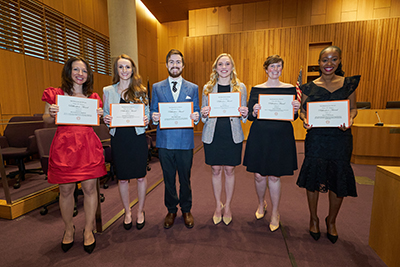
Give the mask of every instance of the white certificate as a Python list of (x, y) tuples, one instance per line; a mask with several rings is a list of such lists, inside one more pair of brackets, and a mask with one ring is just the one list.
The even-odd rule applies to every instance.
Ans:
[(350, 113), (350, 109), (349, 100), (342, 100), (338, 101), (334, 101), (312, 102), (307, 102), (307, 118), (308, 124), (314, 127), (338, 127), (344, 124), (348, 127), (350, 119), (349, 115)]
[(143, 119), (145, 115), (145, 105), (140, 103), (136, 104), (128, 103), (126, 104), (110, 104), (110, 115), (113, 117), (110, 123), (110, 127), (126, 127), (141, 126), (145, 126)]
[(99, 125), (99, 117), (97, 113), (97, 109), (99, 108), (99, 99), (94, 99), (61, 95), (57, 95), (56, 103), (59, 107), (59, 111), (56, 116), (55, 120), (56, 124), (69, 125)]
[(209, 115), (209, 117), (239, 117), (240, 115), (239, 109), (240, 105), (241, 93), (239, 92), (234, 92), (232, 93), (211, 93), (208, 95), (209, 105), (211, 108)]
[(293, 95), (283, 95), (259, 94), (259, 103), (261, 107), (258, 114), (258, 119), (281, 120), (287, 120), (294, 121), (294, 111), (292, 103), (296, 97)]
[(160, 121), (160, 129), (171, 128), (192, 128), (194, 125), (193, 120), (190, 119), (190, 116), (193, 112), (193, 102), (167, 102), (169, 103), (163, 102), (165, 103), (159, 103)]

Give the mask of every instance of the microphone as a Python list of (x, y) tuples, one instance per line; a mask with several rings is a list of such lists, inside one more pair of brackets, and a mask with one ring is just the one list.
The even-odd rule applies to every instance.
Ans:
[(375, 126), (383, 126), (384, 124), (381, 120), (379, 115), (377, 111), (375, 113), (377, 117), (379, 122), (376, 123)]

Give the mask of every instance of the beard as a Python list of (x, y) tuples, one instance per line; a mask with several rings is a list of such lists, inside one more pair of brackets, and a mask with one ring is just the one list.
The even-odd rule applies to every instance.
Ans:
[[(178, 73), (172, 73), (168, 68), (168, 71), (169, 75), (173, 78), (177, 78), (178, 77), (182, 74), (183, 70), (182, 68)], [(175, 69), (177, 68), (173, 68), (171, 70)]]

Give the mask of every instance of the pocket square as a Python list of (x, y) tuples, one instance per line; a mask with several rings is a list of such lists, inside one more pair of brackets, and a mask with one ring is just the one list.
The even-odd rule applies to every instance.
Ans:
[(191, 99), (191, 97), (190, 96), (186, 96), (186, 99)]

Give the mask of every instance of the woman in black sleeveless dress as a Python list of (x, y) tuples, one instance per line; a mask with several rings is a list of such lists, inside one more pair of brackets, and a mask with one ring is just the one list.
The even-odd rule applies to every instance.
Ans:
[(110, 129), (112, 154), (117, 176), (120, 195), (125, 211), (125, 216), (123, 224), (124, 228), (128, 231), (132, 226), (132, 220), (129, 197), (129, 180), (133, 179), (137, 179), (138, 201), (136, 228), (140, 230), (145, 226), (145, 215), (143, 210), (145, 200), (147, 184), (146, 174), (147, 170), (147, 164), (148, 148), (145, 134), (145, 130), (149, 121), (149, 110), (147, 94), (147, 89), (141, 84), (141, 80), (133, 61), (128, 55), (121, 55), (115, 59), (113, 67), (113, 85), (103, 88), (104, 110), (104, 123), (109, 124), (112, 120), (110, 113), (110, 104), (141, 103), (145, 104), (145, 115), (143, 119), (145, 126), (137, 127), (116, 127)]
[[(246, 123), (248, 111), (246, 104), (247, 94), (246, 87), (238, 80), (233, 59), (229, 54), (223, 53), (218, 56), (213, 65), (210, 80), (204, 87), (203, 92), (201, 113), (204, 124), (202, 138), (204, 144), (205, 158), (206, 164), (211, 165), (212, 171), (212, 180), (214, 195), (216, 202), (216, 208), (213, 217), (213, 223), (218, 224), (222, 221), (228, 226), (232, 220), (232, 215), (230, 206), (234, 189), (235, 177), (234, 170), (236, 166), (241, 164), (242, 144), (244, 137), (241, 125), (241, 121)], [(240, 92), (240, 106), (238, 112), (239, 117), (209, 117), (209, 113), (211, 109), (208, 102), (208, 97), (210, 93), (228, 93), (230, 92)], [(225, 175), (225, 186), (226, 201), (224, 206), (221, 201), (222, 185), (222, 171)]]
[[(268, 179), (269, 191), (272, 204), (272, 212), (269, 227), (272, 232), (279, 228), (279, 220), (280, 218), (278, 209), (281, 195), (281, 184), (280, 177), (286, 175), (292, 175), (297, 168), (296, 148), (292, 125), (290, 121), (276, 120), (266, 120), (256, 118), (261, 107), (258, 102), (259, 94), (283, 94), (296, 95), (296, 90), (294, 86), (290, 84), (281, 82), (279, 79), (281, 75), (284, 63), (283, 59), (279, 55), (274, 55), (267, 58), (263, 66), (267, 74), (268, 80), (264, 83), (256, 86), (252, 88), (248, 104), (249, 112), (248, 120), (253, 121), (247, 141), (243, 165), (247, 166), (247, 171), (254, 173), (255, 183), (259, 204), (255, 214), (256, 218), (260, 219), (264, 217), (266, 210), (265, 194), (267, 186), (267, 177)], [(300, 107), (300, 103), (295, 99), (292, 103), (296, 120), (297, 112)]]
[[(361, 76), (348, 77), (344, 78), (341, 61), (341, 49), (335, 46), (331, 46), (322, 50), (319, 57), (319, 65), (321, 76), (315, 80), (302, 86), (301, 88), (303, 92), (301, 112), (300, 117), (304, 122), (304, 126), (307, 130), (305, 145), (305, 157), (297, 182), (298, 186), (306, 189), (310, 213), (310, 220), (309, 231), (311, 236), (316, 240), (320, 238), (319, 220), (317, 213), (317, 208), (319, 192), (329, 192), (329, 215), (324, 219), (327, 227), (327, 237), (333, 243), (337, 242), (338, 236), (335, 224), (336, 218), (343, 200), (345, 196), (357, 197), (354, 173), (350, 164), (350, 160), (352, 152), (352, 136), (350, 127), (357, 114), (355, 89), (357, 88)], [(307, 103), (315, 101), (323, 101), (346, 100), (347, 98), (350, 102), (350, 125), (343, 125), (337, 128), (315, 128), (308, 124), (307, 119)]]

